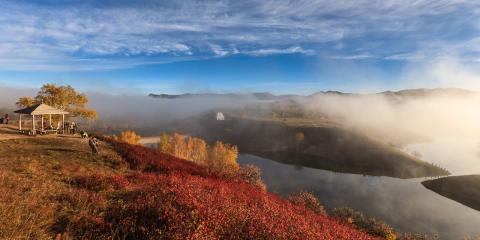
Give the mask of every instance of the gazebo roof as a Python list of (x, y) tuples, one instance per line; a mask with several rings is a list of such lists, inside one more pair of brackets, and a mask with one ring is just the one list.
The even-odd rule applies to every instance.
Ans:
[(57, 114), (69, 114), (69, 112), (64, 111), (45, 104), (39, 104), (29, 107), (15, 111), (15, 113), (25, 114), (32, 115), (38, 115)]

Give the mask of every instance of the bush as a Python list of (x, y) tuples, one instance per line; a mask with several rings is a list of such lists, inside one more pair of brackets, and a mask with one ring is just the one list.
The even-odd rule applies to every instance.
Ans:
[(320, 202), (316, 196), (311, 192), (302, 191), (300, 192), (295, 194), (291, 194), (288, 198), (289, 201), (296, 205), (302, 206), (306, 208), (311, 210), (317, 214), (322, 215), (327, 215), (327, 214), (324, 207)]
[(261, 178), (261, 172), (260, 168), (254, 165), (248, 164), (242, 167), (241, 167), (238, 173), (238, 176), (243, 180), (251, 184), (264, 190), (266, 190), (266, 186), (263, 182)]
[(383, 222), (375, 219), (366, 217), (363, 213), (354, 210), (350, 208), (335, 208), (333, 211), (333, 215), (339, 218), (343, 221), (347, 223), (352, 224), (370, 234), (381, 237), (388, 240), (393, 240), (397, 239), (396, 233), (390, 226)]

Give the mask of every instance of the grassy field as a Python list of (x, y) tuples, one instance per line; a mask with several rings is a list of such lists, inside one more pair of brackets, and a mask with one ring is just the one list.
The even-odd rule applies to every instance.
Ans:
[(56, 234), (69, 226), (62, 226), (64, 218), (82, 211), (88, 211), (89, 207), (80, 205), (67, 205), (64, 201), (65, 197), (76, 193), (76, 189), (70, 184), (75, 177), (85, 174), (99, 173), (104, 175), (124, 173), (130, 171), (120, 165), (124, 162), (119, 155), (103, 142), (100, 147), (101, 151), (100, 155), (92, 155), (87, 142), (79, 138), (69, 136), (61, 137), (24, 137), (12, 134), (9, 129), (1, 128), (0, 136), (4, 139), (0, 141), (0, 239), (52, 239)]

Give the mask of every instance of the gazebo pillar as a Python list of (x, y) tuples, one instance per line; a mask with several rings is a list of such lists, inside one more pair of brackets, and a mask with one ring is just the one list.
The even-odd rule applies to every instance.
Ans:
[(45, 116), (41, 115), (41, 130), (44, 131), (44, 117)]
[(50, 113), (49, 115), (49, 127), (53, 126), (52, 125), (52, 118)]
[(36, 131), (35, 128), (35, 115), (32, 115), (32, 131), (34, 135)]
[(19, 114), (19, 129), (21, 132), (22, 128), (22, 114)]
[(62, 134), (65, 134), (65, 114), (62, 114)]

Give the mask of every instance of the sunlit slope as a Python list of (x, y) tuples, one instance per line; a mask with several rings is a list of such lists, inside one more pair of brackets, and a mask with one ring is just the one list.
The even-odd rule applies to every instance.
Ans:
[(236, 178), (226, 178), (207, 172), (204, 168), (190, 162), (163, 154), (155, 150), (126, 144), (100, 142), (100, 155), (92, 155), (84, 139), (67, 137), (34, 137), (0, 141), (0, 239), (378, 239), (357, 229), (351, 225), (329, 216), (316, 213), (302, 205), (297, 205)]

